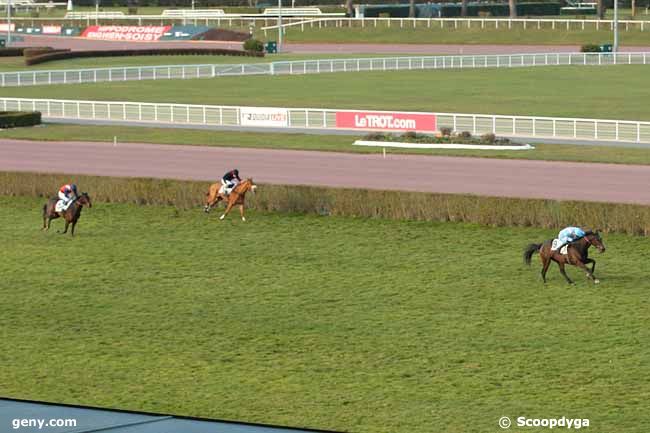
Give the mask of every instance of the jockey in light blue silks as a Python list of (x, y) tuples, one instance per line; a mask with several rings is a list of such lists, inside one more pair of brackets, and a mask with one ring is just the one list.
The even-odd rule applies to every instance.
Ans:
[(585, 231), (578, 227), (567, 227), (559, 232), (558, 237), (559, 242), (553, 250), (559, 250), (565, 245), (585, 236), (586, 235)]

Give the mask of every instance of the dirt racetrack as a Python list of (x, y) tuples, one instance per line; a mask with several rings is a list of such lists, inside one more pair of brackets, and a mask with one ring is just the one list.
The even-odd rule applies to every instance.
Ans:
[[(439, 54), (499, 54), (532, 53), (578, 52), (581, 48), (577, 45), (453, 45), (431, 44), (345, 44), (323, 43), (289, 43), (284, 45), (284, 51), (296, 54), (353, 54), (357, 53), (434, 55)], [(241, 49), (242, 42), (191, 41), (132, 42), (91, 40), (79, 37), (21, 35), (25, 41), (13, 43), (17, 46), (49, 46), (55, 48), (69, 48), (73, 50), (98, 50), (119, 49), (174, 48), (180, 47), (187, 48), (216, 48)], [(621, 47), (621, 51), (630, 52), (648, 51), (648, 47), (632, 46)], [(273, 60), (273, 55), (268, 55), (269, 62)]]
[(390, 155), (384, 160), (380, 154), (370, 155), (324, 152), (122, 143), (115, 146), (111, 143), (56, 142), (0, 140), (0, 170), (80, 174), (131, 177), (146, 177), (214, 181), (230, 168), (238, 167), (244, 177), (252, 176), (258, 183), (311, 185), (449, 193), (467, 193), (480, 195), (608, 202), (650, 204), (650, 166), (605, 164), (595, 164), (476, 158), (440, 157), (417, 155)]

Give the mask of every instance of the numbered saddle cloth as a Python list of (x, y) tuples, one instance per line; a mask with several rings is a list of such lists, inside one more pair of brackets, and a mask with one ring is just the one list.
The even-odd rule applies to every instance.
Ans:
[[(556, 251), (561, 243), (562, 242), (558, 239), (554, 239), (552, 243), (551, 251)], [(566, 244), (561, 248), (560, 253), (563, 255), (567, 255), (568, 253), (568, 248), (569, 244)]]

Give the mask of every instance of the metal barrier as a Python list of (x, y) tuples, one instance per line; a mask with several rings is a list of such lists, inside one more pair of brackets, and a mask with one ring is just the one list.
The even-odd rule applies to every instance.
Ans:
[(298, 74), (346, 72), (418, 70), (468, 68), (501, 68), (547, 66), (587, 66), (621, 64), (633, 64), (646, 65), (650, 60), (650, 53), (550, 53), (548, 54), (519, 54), (485, 55), (365, 58), (288, 61), (265, 63), (235, 64), (174, 65), (63, 70), (45, 70), (6, 72), (0, 73), (0, 87), (87, 83), (113, 81), (211, 78), (222, 76)]
[[(66, 119), (70, 121), (90, 121), (94, 120), (159, 124), (176, 124), (191, 127), (195, 125), (226, 126), (276, 126), (280, 130), (284, 128), (351, 129), (337, 125), (337, 116), (369, 116), (367, 112), (354, 110), (225, 106), (129, 102), (66, 100), (15, 98), (0, 98), (0, 110), (40, 111), (44, 119)], [(419, 116), (435, 117), (437, 128), (449, 127), (456, 131), (468, 131), (474, 134), (492, 133), (502, 136), (513, 136), (589, 140), (612, 140), (642, 143), (650, 143), (650, 122), (595, 119), (563, 118), (474, 114), (442, 113), (424, 113), (373, 111), (372, 116), (388, 119), (399, 118), (401, 123), (405, 124)], [(254, 113), (258, 123), (245, 119), (247, 113)], [(369, 129), (358, 128), (361, 133)]]

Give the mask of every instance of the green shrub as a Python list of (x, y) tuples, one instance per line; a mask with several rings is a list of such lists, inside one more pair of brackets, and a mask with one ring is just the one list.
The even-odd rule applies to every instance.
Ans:
[(414, 131), (408, 131), (403, 134), (402, 134), (401, 138), (405, 140), (406, 141), (413, 141), (418, 139), (418, 134)]
[(252, 38), (247, 40), (246, 40), (243, 45), (244, 50), (249, 52), (253, 52), (260, 53), (264, 51), (264, 43), (259, 40)]
[(27, 126), (31, 126), (36, 125), (41, 123), (41, 112), (14, 112), (0, 111), (0, 128), (9, 128)]
[(453, 129), (449, 127), (440, 127), (439, 132), (440, 130), (440, 134), (444, 137), (448, 137), (452, 135)]
[(581, 52), (600, 52), (600, 46), (595, 44), (586, 44), (581, 46)]
[(495, 143), (497, 139), (494, 133), (486, 133), (481, 136), (481, 142), (485, 144), (495, 144)]
[(364, 140), (369, 141), (384, 141), (388, 139), (390, 137), (386, 134), (381, 132), (372, 132), (368, 134), (366, 134), (363, 138)]

